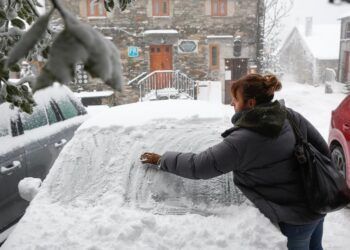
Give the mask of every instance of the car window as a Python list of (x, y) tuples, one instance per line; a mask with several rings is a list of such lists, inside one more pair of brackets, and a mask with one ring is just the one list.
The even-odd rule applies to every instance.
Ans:
[(58, 120), (54, 110), (53, 109), (52, 105), (47, 105), (46, 107), (47, 117), (50, 125), (51, 124), (58, 122)]
[(21, 113), (21, 118), (23, 129), (24, 131), (34, 129), (39, 127), (44, 126), (48, 124), (48, 122), (45, 110), (43, 107), (38, 106), (33, 109), (33, 113), (31, 114)]
[(64, 118), (64, 119), (68, 119), (74, 117), (78, 115), (78, 111), (73, 104), (68, 98), (64, 98), (57, 100), (57, 103), (61, 111)]
[(9, 135), (9, 121), (10, 120), (1, 118), (0, 121), (0, 137), (3, 137)]
[(85, 108), (81, 102), (75, 99), (69, 98), (75, 107), (78, 111), (79, 115), (83, 115), (88, 113), (87, 112)]

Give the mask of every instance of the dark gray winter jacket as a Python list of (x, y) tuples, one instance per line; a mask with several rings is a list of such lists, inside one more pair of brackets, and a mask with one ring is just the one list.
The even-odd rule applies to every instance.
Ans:
[[(224, 141), (198, 154), (191, 153), (167, 152), (161, 157), (161, 169), (183, 177), (194, 179), (209, 179), (233, 171), (234, 175), (234, 182), (250, 201), (254, 203), (260, 211), (274, 223), (284, 222), (292, 224), (304, 224), (318, 219), (324, 216), (313, 212), (307, 207), (297, 163), (293, 155), (295, 140), (293, 131), (286, 117), (286, 110), (277, 101), (266, 105), (259, 106), (242, 114), (234, 121), (235, 127), (223, 133)], [(329, 154), (327, 143), (311, 123), (298, 113), (290, 109), (307, 139), (321, 152)]]

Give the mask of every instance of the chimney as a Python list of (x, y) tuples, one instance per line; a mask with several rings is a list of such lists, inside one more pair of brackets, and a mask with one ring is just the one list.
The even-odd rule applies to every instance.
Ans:
[(305, 28), (305, 36), (308, 37), (312, 35), (313, 23), (313, 18), (311, 17), (306, 17)]

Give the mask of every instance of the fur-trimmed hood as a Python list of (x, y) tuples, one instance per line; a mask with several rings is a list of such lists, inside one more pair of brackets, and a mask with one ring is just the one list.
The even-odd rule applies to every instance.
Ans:
[(279, 101), (275, 101), (270, 103), (259, 105), (251, 109), (242, 111), (237, 113), (233, 116), (231, 121), (234, 125), (234, 127), (224, 132), (221, 136), (225, 137), (235, 130), (239, 128), (245, 128), (253, 131), (265, 136), (274, 138), (279, 136), (286, 118), (286, 112), (285, 107), (281, 105)]

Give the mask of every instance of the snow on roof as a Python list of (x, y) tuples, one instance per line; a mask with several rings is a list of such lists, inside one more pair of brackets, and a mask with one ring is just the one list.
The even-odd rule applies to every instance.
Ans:
[(144, 35), (155, 34), (178, 34), (178, 31), (176, 30), (170, 29), (166, 29), (164, 30), (147, 30), (143, 32)]
[[(224, 114), (223, 105), (214, 105), (204, 101), (178, 100), (163, 100), (165, 101), (144, 102), (140, 102), (127, 105), (123, 105), (111, 108), (103, 115), (99, 115), (92, 119), (88, 122), (83, 124), (82, 129), (93, 127), (125, 126), (135, 126), (148, 123), (150, 121), (156, 119), (190, 119), (194, 117), (199, 118), (222, 118)], [(148, 114), (146, 115), (134, 115), (136, 114)], [(114, 118), (118, 116), (118, 120)]]
[(350, 12), (347, 12), (345, 13), (338, 18), (340, 19), (349, 18), (350, 16)]
[(114, 92), (112, 91), (93, 91), (91, 92), (78, 92), (78, 93), (76, 92), (74, 93), (76, 97), (83, 98), (92, 98), (103, 97), (107, 97), (113, 95)]
[(234, 37), (231, 35), (208, 35), (207, 38), (210, 39), (219, 39), (226, 38), (230, 38), (230, 39)]
[(297, 27), (298, 30), (301, 36), (315, 58), (320, 59), (339, 59), (340, 33), (340, 24), (330, 25), (313, 25), (312, 32), (311, 36), (305, 36), (305, 26), (301, 26)]

